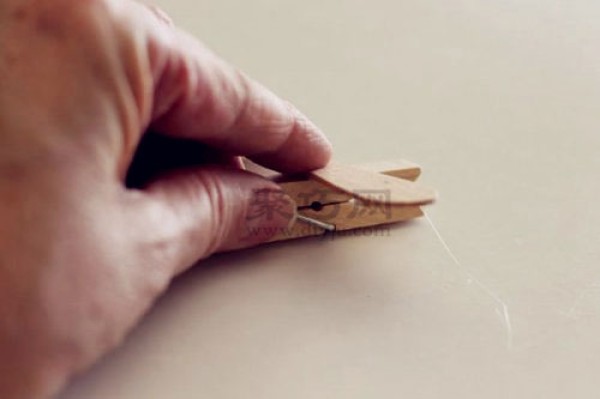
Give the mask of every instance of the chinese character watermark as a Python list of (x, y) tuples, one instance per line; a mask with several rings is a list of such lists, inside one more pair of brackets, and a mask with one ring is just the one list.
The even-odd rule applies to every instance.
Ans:
[(261, 190), (256, 190), (250, 204), (250, 208), (247, 215), (247, 220), (253, 220), (259, 218), (270, 220), (272, 220), (277, 216), (289, 219), (294, 215), (289, 212), (289, 199), (282, 190), (263, 189)]
[[(298, 203), (302, 204), (299, 211), (310, 210), (309, 215), (315, 221), (334, 225), (338, 223), (343, 225), (344, 220), (354, 220), (365, 219), (373, 221), (373, 225), (344, 231), (336, 231), (326, 234), (330, 239), (339, 236), (356, 236), (385, 237), (390, 236), (390, 228), (384, 224), (391, 222), (393, 218), (392, 209), (390, 202), (391, 193), (387, 190), (362, 190), (356, 191), (351, 195), (353, 199), (349, 201), (339, 201), (339, 195), (335, 198), (330, 195), (340, 193), (325, 189), (319, 189), (308, 192), (296, 194)], [(290, 199), (282, 190), (264, 189), (255, 191), (247, 213), (247, 221), (272, 220), (279, 217), (289, 219), (293, 217), (290, 208)], [(288, 238), (323, 235), (326, 235), (323, 229), (306, 223), (297, 221), (295, 225), (267, 232)], [(249, 228), (249, 235), (257, 235), (265, 232), (258, 227), (254, 229)]]
[(390, 199), (391, 195), (389, 190), (362, 190), (354, 192), (355, 196), (354, 205), (352, 212), (348, 216), (349, 219), (359, 218), (369, 216), (377, 215), (382, 216), (387, 220), (391, 220), (392, 216), (392, 209), (390, 203)]

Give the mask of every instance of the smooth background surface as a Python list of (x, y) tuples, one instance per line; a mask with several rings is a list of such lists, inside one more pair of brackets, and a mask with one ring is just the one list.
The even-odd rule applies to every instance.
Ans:
[(600, 2), (593, 0), (400, 0), (302, 0), (202, 0), (161, 0), (161, 4), (177, 22), (200, 37), (216, 51), (300, 107), (325, 129), (335, 145), (337, 159), (352, 162), (406, 157), (424, 167), (423, 181), (440, 189), (441, 200), (427, 211), (456, 260), (425, 218), (393, 229), (389, 237), (349, 237), (332, 241), (312, 239), (216, 257), (180, 279), (121, 348), (71, 385), (61, 399), (308, 398), (594, 398), (599, 396), (600, 350), (600, 30)]

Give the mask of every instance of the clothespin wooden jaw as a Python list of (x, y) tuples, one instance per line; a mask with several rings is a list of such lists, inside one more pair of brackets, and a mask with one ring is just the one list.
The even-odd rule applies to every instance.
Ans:
[(325, 234), (329, 231), (343, 231), (368, 227), (375, 227), (405, 221), (423, 216), (421, 206), (434, 202), (437, 196), (435, 190), (415, 183), (421, 172), (420, 166), (408, 161), (388, 161), (349, 166), (333, 162), (325, 168), (303, 176), (290, 176), (280, 175), (248, 163), (248, 170), (269, 178), (277, 182), (285, 193), (297, 203), (297, 219), (287, 230), (282, 230), (273, 237), (271, 241), (279, 241)]

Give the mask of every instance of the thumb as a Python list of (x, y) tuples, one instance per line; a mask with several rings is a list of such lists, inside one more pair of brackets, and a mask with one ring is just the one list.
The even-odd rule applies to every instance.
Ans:
[(135, 219), (144, 218), (143, 222), (136, 225), (144, 226), (142, 233), (144, 243), (149, 245), (162, 263), (166, 263), (174, 267), (173, 274), (180, 273), (201, 259), (215, 253), (254, 246), (267, 240), (290, 225), (295, 217), (296, 205), (292, 199), (283, 193), (275, 183), (245, 171), (211, 167), (204, 167), (189, 170), (177, 171), (162, 177), (146, 188), (136, 199), (131, 209), (135, 214)]

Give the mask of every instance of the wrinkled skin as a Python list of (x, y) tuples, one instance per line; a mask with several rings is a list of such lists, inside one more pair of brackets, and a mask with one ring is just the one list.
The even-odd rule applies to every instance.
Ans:
[[(268, 234), (244, 235), (248, 222), (255, 227), (284, 227), (290, 217), (247, 219), (248, 205), (257, 189), (278, 189), (274, 184), (240, 170), (236, 156), (246, 156), (268, 167), (287, 172), (304, 171), (324, 166), (330, 158), (330, 145), (319, 130), (291, 106), (216, 57), (190, 36), (180, 31), (158, 10), (129, 0), (0, 0), (0, 398), (47, 398), (60, 390), (72, 375), (84, 369), (120, 343), (176, 275), (212, 253), (255, 245), (268, 238)], [(217, 166), (202, 166), (200, 150), (198, 165), (156, 175), (139, 187), (126, 188), (125, 179), (141, 139), (150, 128), (172, 139), (195, 140), (224, 162)], [(285, 205), (291, 213), (295, 206), (290, 200)]]

